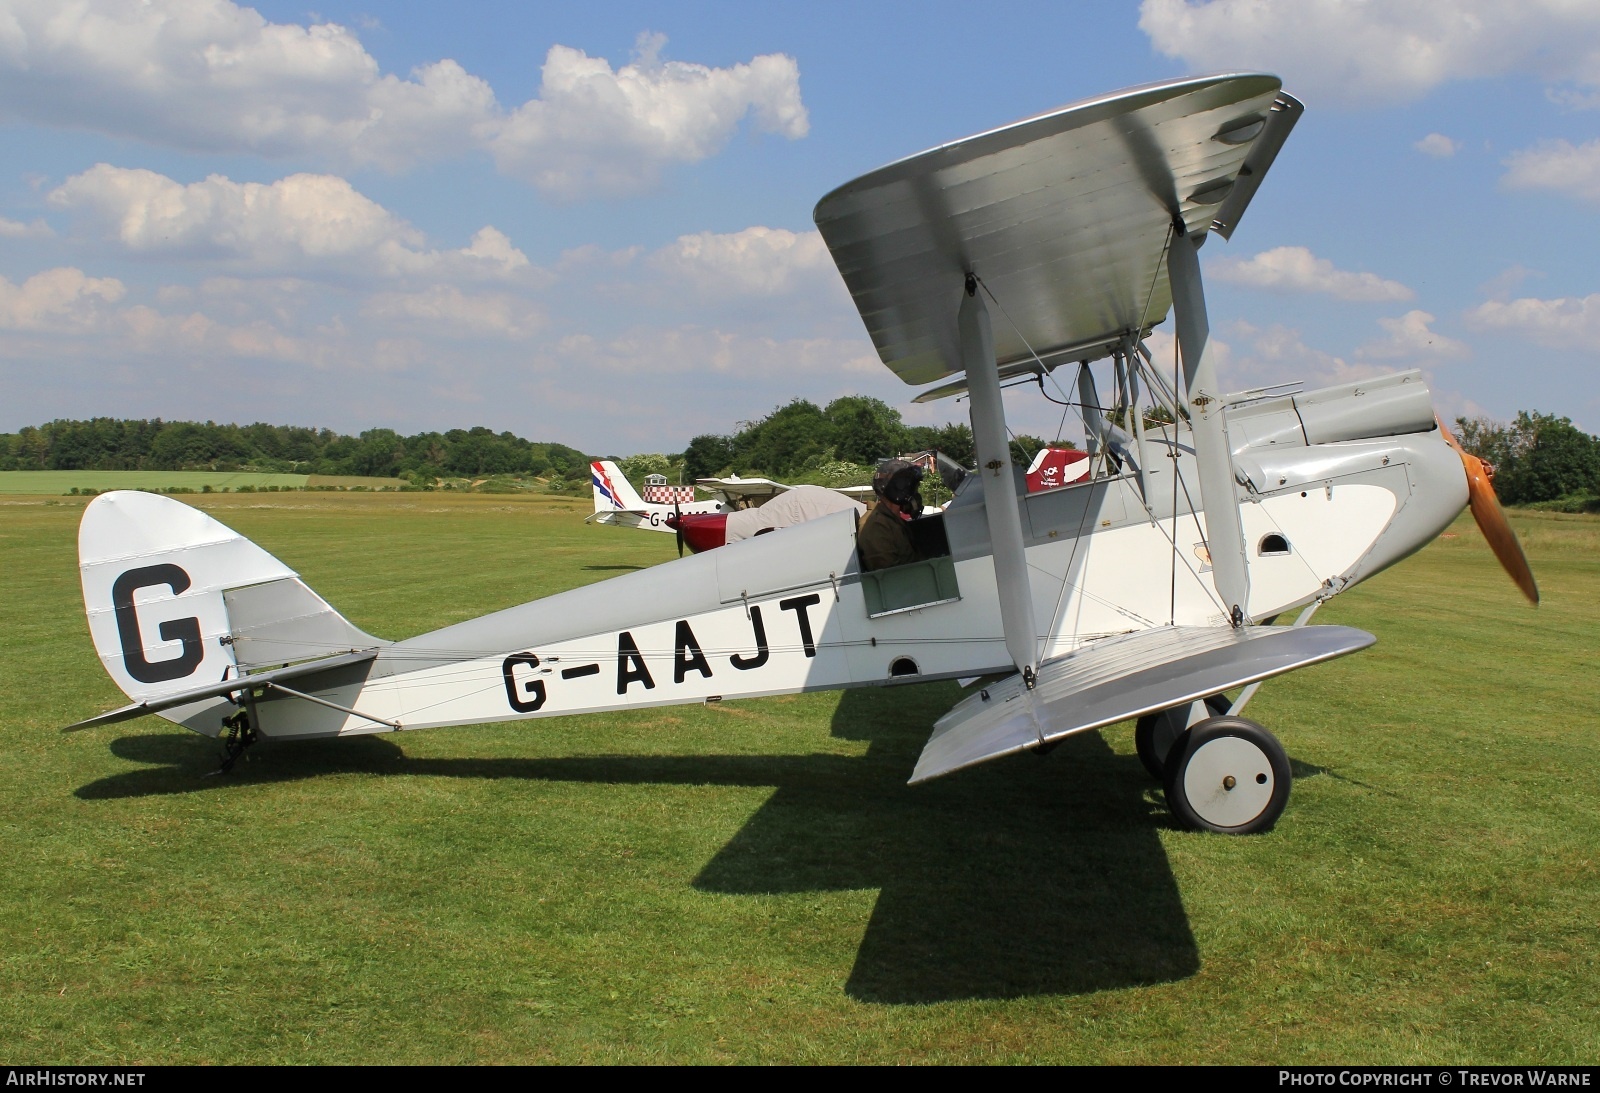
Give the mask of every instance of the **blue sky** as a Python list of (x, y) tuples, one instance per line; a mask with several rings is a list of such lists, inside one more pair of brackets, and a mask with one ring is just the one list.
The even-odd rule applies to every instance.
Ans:
[[(679, 449), (697, 432), (724, 432), (792, 398), (871, 393), (923, 423), (962, 418), (964, 404), (922, 406), (878, 363), (809, 219), (820, 195), (878, 164), (1048, 108), (1129, 85), (1199, 72), (1257, 69), (1279, 73), (1308, 110), (1231, 244), (1217, 239), (1202, 252), (1224, 380), (1237, 388), (1300, 379), (1313, 386), (1411, 366), (1425, 369), (1445, 415), (1555, 411), (1600, 432), (1600, 273), (1594, 260), (1600, 204), (1600, 5), (1364, 0), (959, 4), (331, 4), (0, 0), (0, 431), (56, 417), (149, 416), (416, 430), (480, 424), (614, 454)], [(1007, 407), (1017, 429), (1053, 434), (1059, 411), (1019, 391)]]

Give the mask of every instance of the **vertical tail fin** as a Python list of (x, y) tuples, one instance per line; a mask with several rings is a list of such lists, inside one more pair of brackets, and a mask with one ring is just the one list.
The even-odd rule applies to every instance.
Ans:
[(620, 510), (643, 511), (649, 508), (614, 462), (607, 460), (591, 462), (592, 488), (596, 513)]
[[(134, 491), (115, 491), (100, 495), (86, 507), (79, 531), (80, 575), (90, 632), (101, 662), (121, 690), (137, 702), (155, 700), (214, 684), (245, 670), (386, 644), (354, 627), (298, 579), (297, 574), (264, 550), (206, 514), (165, 496)], [(211, 736), (217, 733), (215, 712), (227, 703), (218, 697), (162, 714)]]

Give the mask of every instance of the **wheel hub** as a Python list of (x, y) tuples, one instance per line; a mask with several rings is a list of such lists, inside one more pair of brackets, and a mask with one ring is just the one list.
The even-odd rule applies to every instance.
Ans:
[(1184, 791), (1192, 808), (1204, 820), (1219, 827), (1239, 827), (1261, 815), (1271, 802), (1273, 792), (1270, 760), (1264, 751), (1252, 742), (1238, 737), (1221, 737), (1203, 743), (1193, 752), (1183, 773)]

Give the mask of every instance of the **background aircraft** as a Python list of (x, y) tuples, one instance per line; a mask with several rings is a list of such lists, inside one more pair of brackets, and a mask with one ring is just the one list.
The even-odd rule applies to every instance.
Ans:
[(679, 542), (697, 553), (779, 530), (837, 512), (848, 512), (858, 519), (866, 512), (865, 505), (840, 491), (816, 485), (800, 485), (786, 488), (767, 499), (757, 507), (744, 508), (730, 512), (673, 514), (667, 518), (668, 527), (680, 534)]
[(725, 496), (715, 496), (709, 500), (695, 500), (694, 487), (668, 485), (662, 475), (650, 476), (663, 479), (658, 483), (647, 483), (646, 488), (660, 490), (649, 499), (641, 496), (613, 461), (602, 460), (591, 462), (591, 476), (594, 510), (585, 522), (651, 531), (675, 533), (667, 521), (675, 513), (711, 514), (733, 511), (733, 506)]
[[(872, 494), (871, 486), (847, 487), (792, 486), (765, 478), (711, 477), (697, 479), (693, 486), (668, 485), (663, 475), (649, 475), (641, 496), (613, 461), (603, 460), (591, 463), (594, 511), (585, 522), (676, 534), (681, 556), (686, 545), (697, 553), (831, 512), (851, 510), (859, 515)], [(695, 500), (696, 489), (711, 494), (709, 500)], [(769, 503), (782, 499), (775, 507)]]

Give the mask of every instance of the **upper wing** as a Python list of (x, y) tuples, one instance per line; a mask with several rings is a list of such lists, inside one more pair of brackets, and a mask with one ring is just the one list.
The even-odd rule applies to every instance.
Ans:
[(1164, 259), (1168, 231), (1179, 218), (1188, 232), (1230, 233), (1302, 109), (1273, 75), (1235, 74), (1182, 79), (1130, 89), (1060, 109), (930, 150), (881, 168), (835, 190), (820, 201), (813, 215), (884, 363), (909, 384), (931, 382), (960, 370), (955, 318), (966, 272), (976, 273), (998, 302), (993, 332), (998, 362), (1096, 359), (1130, 333), (1138, 337), (1164, 318), (1171, 304)]
[(696, 479), (696, 485), (704, 489), (723, 494), (729, 501), (745, 499), (767, 499), (792, 488), (788, 485), (761, 478), (746, 479), (734, 477), (729, 479), (707, 478)]
[(1185, 703), (1370, 646), (1376, 639), (1364, 631), (1342, 626), (1297, 627), (1162, 627), (1099, 641), (1041, 665), (1035, 689), (1027, 690), (1015, 675), (963, 700), (939, 719), (909, 781), (915, 783), (1076, 733)]

